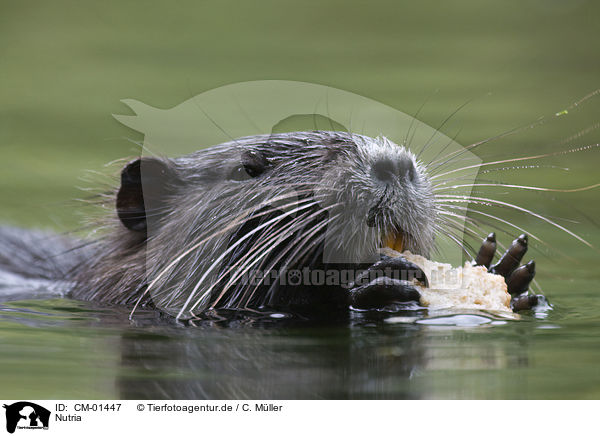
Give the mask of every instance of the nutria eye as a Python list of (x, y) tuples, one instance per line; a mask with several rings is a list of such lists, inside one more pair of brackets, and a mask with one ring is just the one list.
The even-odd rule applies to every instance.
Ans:
[(233, 169), (228, 177), (232, 180), (240, 181), (258, 177), (264, 173), (269, 168), (270, 164), (269, 162), (263, 154), (259, 152), (247, 151), (242, 154), (240, 164)]

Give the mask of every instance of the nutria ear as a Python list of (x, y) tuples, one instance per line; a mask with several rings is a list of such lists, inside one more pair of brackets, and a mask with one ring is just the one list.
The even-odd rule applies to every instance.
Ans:
[(130, 230), (145, 233), (147, 229), (147, 213), (152, 213), (152, 217), (159, 217), (166, 199), (173, 189), (177, 179), (174, 169), (170, 166), (168, 161), (154, 158), (141, 158), (128, 163), (121, 172), (121, 184), (116, 199), (116, 207), (118, 216), (123, 225)]

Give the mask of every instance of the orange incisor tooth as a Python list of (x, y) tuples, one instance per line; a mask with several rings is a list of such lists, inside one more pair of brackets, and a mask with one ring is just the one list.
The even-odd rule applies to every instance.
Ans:
[(396, 251), (401, 253), (403, 250), (403, 237), (401, 234), (397, 234), (395, 239), (395, 243), (394, 248)]
[(403, 250), (403, 238), (401, 234), (397, 233), (393, 233), (388, 235), (385, 239), (384, 244), (385, 247), (388, 247), (398, 252), (402, 252)]

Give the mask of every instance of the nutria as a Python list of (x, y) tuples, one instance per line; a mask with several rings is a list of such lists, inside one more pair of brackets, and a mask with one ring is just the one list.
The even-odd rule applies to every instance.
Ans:
[[(70, 294), (73, 298), (129, 305), (151, 305), (180, 318), (189, 318), (214, 309), (252, 310), (273, 309), (308, 316), (328, 316), (347, 312), (349, 308), (369, 309), (418, 300), (419, 294), (411, 279), (428, 280), (417, 266), (401, 258), (389, 258), (378, 254), (378, 249), (384, 246), (428, 256), (436, 245), (436, 234), (445, 231), (438, 215), (438, 207), (426, 167), (407, 149), (383, 137), (374, 138), (345, 132), (311, 131), (245, 137), (177, 158), (144, 157), (130, 162), (121, 170), (121, 183), (111, 200), (115, 213), (103, 225), (109, 230), (90, 245), (62, 238), (53, 246), (33, 242), (31, 233), (7, 229), (0, 230), (0, 268), (14, 274), (24, 274), (31, 278), (71, 282)], [(491, 270), (506, 277), (514, 309), (530, 309), (539, 297), (526, 294), (535, 273), (534, 262), (518, 267), (527, 247), (526, 235), (520, 236)], [(487, 236), (474, 262), (489, 267), (496, 250), (495, 234)]]

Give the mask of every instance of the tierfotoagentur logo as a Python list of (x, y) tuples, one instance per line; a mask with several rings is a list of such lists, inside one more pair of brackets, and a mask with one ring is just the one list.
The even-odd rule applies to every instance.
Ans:
[[(283, 271), (275, 269), (265, 270), (256, 269), (245, 272), (241, 277), (242, 284), (255, 285), (261, 284), (270, 285), (274, 283), (306, 286), (339, 286), (347, 289), (356, 286), (364, 285), (377, 278), (386, 277), (409, 282), (426, 279), (422, 271), (397, 270), (388, 267), (381, 270), (332, 269), (324, 270), (305, 267), (301, 269), (292, 269)], [(460, 286), (460, 278), (450, 274), (437, 278), (436, 271), (432, 271), (429, 275), (442, 282), (444, 288), (455, 288)]]
[(10, 433), (14, 433), (16, 429), (22, 430), (43, 429), (48, 429), (51, 412), (45, 408), (35, 403), (25, 401), (21, 401), (8, 405), (4, 405), (6, 418), (6, 430)]

